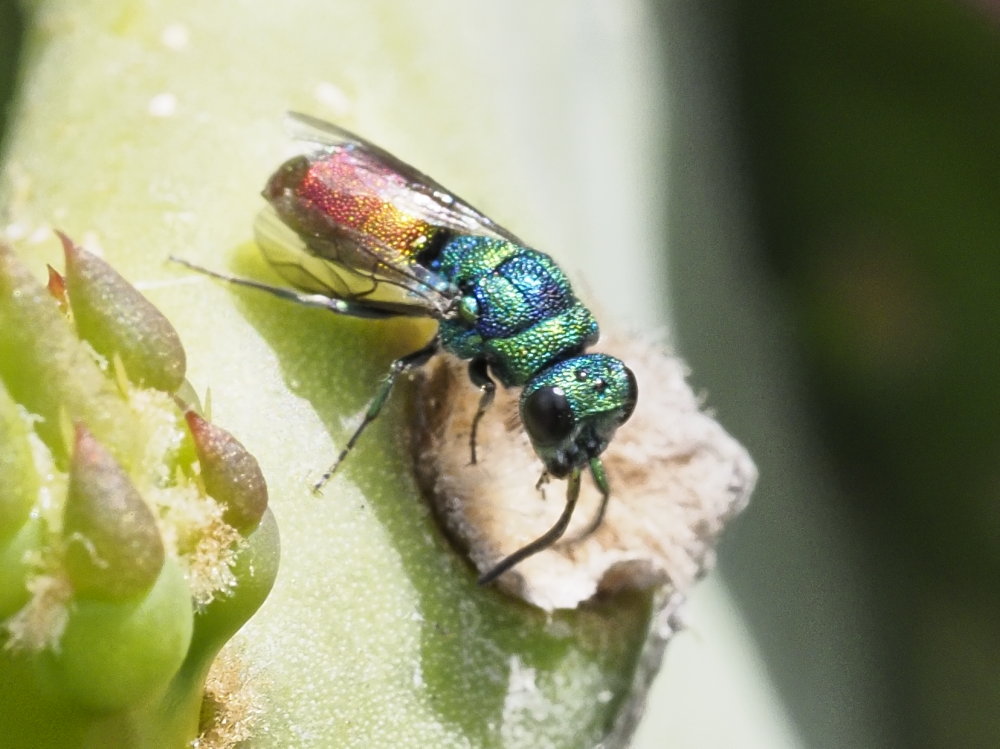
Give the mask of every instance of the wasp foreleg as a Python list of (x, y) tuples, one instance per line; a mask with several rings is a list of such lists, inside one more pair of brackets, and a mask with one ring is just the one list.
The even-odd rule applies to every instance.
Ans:
[(488, 363), (482, 359), (473, 359), (469, 365), (469, 375), (471, 382), (481, 390), (480, 402), (472, 423), (469, 440), (471, 457), (470, 463), (474, 465), (477, 461), (476, 444), (478, 426), (481, 419), (494, 400), (496, 387), (488, 372)]

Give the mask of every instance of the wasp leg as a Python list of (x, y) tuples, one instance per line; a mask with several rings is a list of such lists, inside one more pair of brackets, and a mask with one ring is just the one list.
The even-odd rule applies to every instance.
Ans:
[(556, 523), (543, 535), (503, 559), (491, 569), (479, 577), (477, 581), (479, 585), (485, 585), (491, 583), (498, 577), (525, 559), (551, 546), (562, 536), (569, 524), (579, 496), (581, 478), (579, 469), (575, 469), (568, 478), (567, 489), (566, 506)]
[(169, 256), (170, 260), (195, 271), (230, 284), (258, 290), (279, 298), (291, 301), (301, 305), (325, 309), (339, 314), (368, 319), (382, 319), (399, 315), (400, 313), (371, 307), (363, 304), (351, 302), (322, 294), (308, 294), (277, 286), (267, 284), (254, 280), (217, 272), (197, 265), (176, 256)]
[(370, 403), (362, 421), (336, 459), (330, 467), (313, 486), (313, 492), (319, 492), (353, 448), (363, 432), (377, 417), (388, 398), (397, 379), (400, 375), (410, 370), (423, 365), (439, 350), (439, 342), (436, 338), (419, 350), (393, 361), (387, 374), (375, 395)]
[(477, 463), (476, 441), (479, 422), (494, 400), (496, 387), (489, 375), (487, 362), (482, 359), (473, 359), (469, 365), (469, 375), (471, 382), (481, 390), (480, 402), (473, 420), (469, 440), (471, 457), (470, 464)]
[(550, 475), (547, 470), (544, 470), (536, 483), (535, 488), (541, 495), (543, 502), (546, 498), (546, 493), (545, 489), (550, 480)]
[(590, 463), (591, 473), (595, 483), (602, 496), (599, 507), (587, 526), (583, 530), (560, 542), (559, 546), (574, 544), (587, 538), (599, 528), (603, 521), (607, 508), (610, 495), (610, 491), (602, 461), (598, 458), (591, 458)]

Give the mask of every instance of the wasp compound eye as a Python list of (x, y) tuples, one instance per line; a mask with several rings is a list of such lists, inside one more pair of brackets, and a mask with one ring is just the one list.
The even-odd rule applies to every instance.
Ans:
[(628, 393), (623, 410), (622, 421), (623, 423), (631, 417), (636, 405), (638, 397), (638, 387), (636, 378), (634, 374), (630, 369), (626, 367), (625, 371), (628, 383)]
[(541, 445), (554, 445), (563, 441), (571, 434), (574, 424), (574, 417), (571, 405), (560, 387), (543, 387), (530, 394), (525, 402), (523, 410), (523, 420), (526, 428), (533, 441)]

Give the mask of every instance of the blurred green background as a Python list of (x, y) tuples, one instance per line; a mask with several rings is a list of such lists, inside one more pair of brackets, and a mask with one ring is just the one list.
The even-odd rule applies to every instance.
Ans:
[[(880, 746), (949, 747), (1000, 746), (1000, 166), (1000, 6), (987, 0), (851, 0), (652, 3), (662, 27), (663, 59), (672, 88), (669, 151), (670, 298), (680, 348), (728, 428), (747, 444), (763, 470), (754, 504), (725, 540), (719, 563), (804, 742), (810, 746), (844, 746), (842, 727), (856, 717)], [(0, 0), (0, 100), (7, 102), (13, 89), (21, 27), (15, 3)]]
[(671, 146), (671, 292), (682, 351), (728, 428), (745, 440), (763, 474), (753, 504), (722, 544), (719, 562), (806, 745), (854, 747), (860, 735), (887, 747), (1000, 747), (1000, 262), (1000, 5), (988, 2), (865, 0), (760, 0), (753, 2), (663, 4), (667, 66), (674, 71), (674, 133)]
[(14, 89), (16, 69), (21, 45), (22, 21), (16, 5), (12, 0), (0, 0), (0, 104), (0, 134), (5, 132), (8, 113), (8, 104)]

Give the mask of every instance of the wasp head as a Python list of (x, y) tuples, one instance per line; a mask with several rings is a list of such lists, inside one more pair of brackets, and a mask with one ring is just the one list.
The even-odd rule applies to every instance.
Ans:
[(525, 386), (520, 399), (521, 417), (535, 450), (552, 476), (562, 478), (602, 453), (617, 429), (632, 415), (637, 399), (637, 384), (634, 374), (618, 359), (602, 354), (584, 354), (558, 363), (540, 372)]

